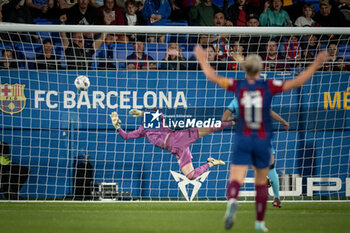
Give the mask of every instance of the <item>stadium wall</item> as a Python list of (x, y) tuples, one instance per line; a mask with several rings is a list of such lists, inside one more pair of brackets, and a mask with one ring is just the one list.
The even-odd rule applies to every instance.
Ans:
[[(74, 85), (76, 71), (38, 71), (22, 70), (20, 71), (0, 71), (2, 91), (6, 84), (25, 84), (24, 94), (27, 100), (17, 104), (22, 109), (19, 113), (9, 114), (7, 109), (3, 110), (6, 102), (2, 101), (1, 126), (1, 140), (11, 144), (12, 160), (30, 167), (30, 176), (21, 193), (33, 198), (60, 198), (71, 194), (74, 168), (78, 156), (84, 153), (89, 153), (94, 170), (94, 182), (118, 182), (120, 190), (130, 191), (133, 198), (181, 198), (181, 193), (169, 171), (179, 171), (176, 159), (167, 152), (151, 145), (143, 138), (124, 142), (116, 133), (109, 119), (110, 112), (117, 111), (121, 118), (123, 129), (134, 130), (141, 124), (141, 120), (128, 116), (128, 112), (131, 108), (144, 106), (189, 112), (201, 107), (207, 116), (219, 118), (234, 95), (210, 84), (200, 72), (177, 72), (89, 71), (78, 73), (89, 77), (91, 85), (86, 95), (79, 92)], [(291, 130), (286, 133), (281, 125), (274, 123), (275, 133), (274, 140), (277, 156), (276, 165), (278, 173), (302, 175), (305, 184), (307, 177), (335, 177), (341, 179), (342, 187), (335, 195), (345, 196), (345, 181), (349, 177), (350, 119), (350, 97), (347, 97), (349, 80), (349, 73), (324, 72), (310, 81), (312, 85), (307, 85), (290, 93), (277, 96), (273, 99), (273, 109), (291, 123)], [(195, 167), (203, 163), (210, 154), (228, 161), (231, 154), (234, 129), (228, 129), (205, 137), (194, 144), (191, 148), (193, 154)], [(209, 177), (203, 184), (198, 193), (199, 198), (225, 199), (228, 165), (211, 170)], [(272, 73), (266, 73), (267, 78), (281, 79), (285, 80), (294, 77), (295, 73), (291, 72)], [(240, 79), (244, 77), (242, 72), (229, 72), (222, 75)], [(315, 191), (314, 195), (330, 195), (328, 191)], [(248, 190), (252, 188), (248, 184), (244, 189)], [(339, 109), (337, 101), (341, 101)]]

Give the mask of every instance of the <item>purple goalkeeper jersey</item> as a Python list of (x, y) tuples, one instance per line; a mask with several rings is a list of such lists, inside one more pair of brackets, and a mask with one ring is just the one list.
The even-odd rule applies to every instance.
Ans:
[(122, 129), (118, 130), (121, 137), (125, 140), (132, 139), (134, 139), (142, 137), (146, 137), (150, 143), (158, 147), (163, 149), (165, 139), (167, 135), (168, 134), (173, 132), (175, 131), (166, 127), (162, 127), (158, 129), (144, 129), (143, 125), (141, 125), (138, 129), (131, 132), (127, 133)]

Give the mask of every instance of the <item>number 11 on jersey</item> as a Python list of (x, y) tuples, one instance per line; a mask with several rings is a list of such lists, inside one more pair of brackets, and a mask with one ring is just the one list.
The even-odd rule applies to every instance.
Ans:
[(247, 126), (251, 129), (257, 130), (260, 129), (261, 124), (263, 120), (262, 110), (263, 102), (262, 103), (263, 99), (260, 91), (256, 90), (254, 91), (244, 91), (240, 103), (244, 108), (244, 122), (245, 120)]

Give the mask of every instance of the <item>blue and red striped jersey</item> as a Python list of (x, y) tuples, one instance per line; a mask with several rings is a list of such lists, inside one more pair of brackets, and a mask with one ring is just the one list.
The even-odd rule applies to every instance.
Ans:
[(136, 68), (141, 68), (145, 66), (146, 68), (148, 65), (148, 63), (143, 61), (154, 60), (153, 58), (149, 56), (144, 53), (143, 54), (141, 58), (140, 58), (134, 53), (133, 53), (127, 57), (128, 63), (127, 61), (127, 65), (132, 64), (134, 64)]
[(276, 94), (282, 92), (283, 82), (275, 80), (258, 80), (253, 84), (249, 84), (247, 80), (236, 80), (230, 79), (229, 82), (228, 90), (234, 92), (238, 99), (239, 107), (239, 115), (238, 115), (236, 132), (241, 133), (248, 136), (253, 135), (262, 138), (270, 137), (272, 132), (272, 122), (270, 114), (271, 105), (272, 97)]

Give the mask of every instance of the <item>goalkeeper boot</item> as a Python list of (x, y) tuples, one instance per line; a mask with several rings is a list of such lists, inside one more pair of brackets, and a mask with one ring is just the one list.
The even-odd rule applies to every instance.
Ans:
[(211, 157), (210, 156), (207, 160), (207, 162), (211, 168), (212, 167), (218, 165), (225, 165), (225, 162), (224, 161), (215, 159)]
[(227, 204), (227, 208), (225, 214), (225, 229), (228, 230), (232, 228), (234, 224), (235, 218), (235, 214), (238, 208), (238, 203), (236, 199), (230, 199)]
[(274, 203), (272, 203), (274, 207), (276, 207), (281, 208), (282, 206), (281, 207), (281, 203), (280, 199), (276, 198), (275, 197), (273, 202)]
[(265, 226), (265, 225), (264, 221), (256, 221), (255, 224), (255, 230), (258, 231), (268, 232), (268, 230)]

